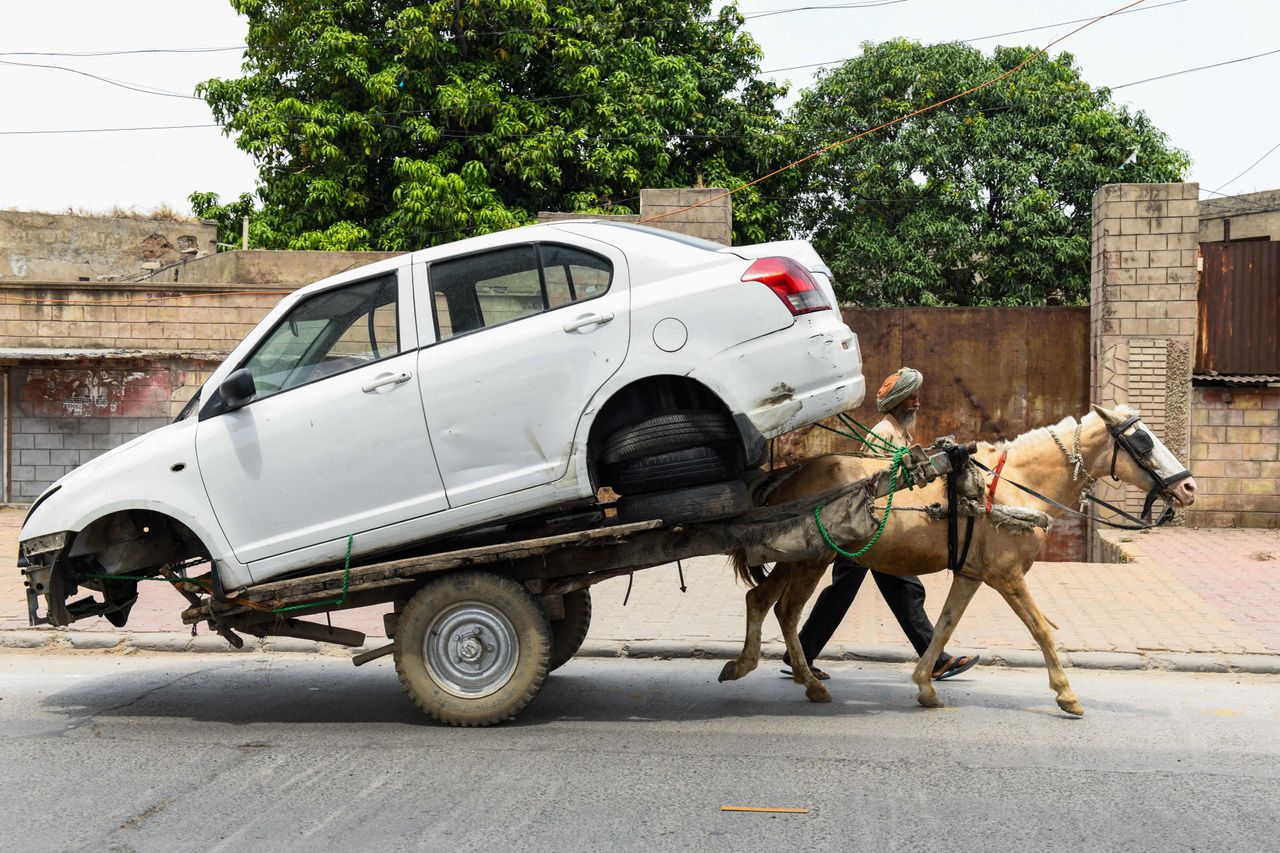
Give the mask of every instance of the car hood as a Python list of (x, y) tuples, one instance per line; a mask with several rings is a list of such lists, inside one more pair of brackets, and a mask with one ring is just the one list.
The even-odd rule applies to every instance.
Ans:
[(77, 467), (53, 483), (33, 504), (24, 522), (20, 540), (51, 532), (58, 532), (67, 528), (45, 529), (62, 523), (63, 507), (59, 506), (73, 496), (72, 503), (79, 503), (86, 494), (95, 493), (112, 473), (129, 469), (131, 458), (162, 440), (161, 436), (180, 424), (169, 424), (135, 438)]

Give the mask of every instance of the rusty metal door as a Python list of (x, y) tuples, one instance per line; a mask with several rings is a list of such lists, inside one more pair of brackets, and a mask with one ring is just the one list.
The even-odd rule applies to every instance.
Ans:
[[(1002, 441), (1071, 416), (1081, 417), (1089, 405), (1089, 309), (1085, 307), (1027, 307), (1019, 308), (951, 308), (843, 309), (844, 320), (859, 337), (869, 398), (852, 415), (869, 427), (881, 416), (875, 410), (874, 391), (884, 377), (906, 364), (923, 372), (922, 404), (916, 429), (918, 441), (928, 443), (938, 436), (953, 435), (962, 440)], [(856, 449), (852, 442), (814, 426), (785, 436), (775, 450), (785, 460)], [(1087, 538), (1083, 519), (1063, 517), (1056, 521), (1039, 559), (1057, 561), (1085, 560)]]
[(1203, 261), (1199, 287), (1195, 372), (1234, 375), (1280, 375), (1280, 241), (1245, 241), (1239, 242), (1201, 243)]

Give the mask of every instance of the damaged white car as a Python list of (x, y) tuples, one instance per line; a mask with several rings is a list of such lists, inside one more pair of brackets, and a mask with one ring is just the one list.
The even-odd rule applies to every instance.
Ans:
[(136, 597), (137, 578), (207, 560), (214, 596), (283, 576), (341, 567), (354, 536), (359, 560), (435, 550), (487, 531), (531, 531), (606, 523), (600, 489), (611, 487), (620, 520), (725, 517), (747, 508), (743, 473), (765, 461), (768, 439), (859, 405), (865, 392), (857, 339), (841, 319), (827, 268), (806, 241), (729, 248), (643, 226), (575, 219), (468, 239), (358, 268), (305, 287), (287, 297), (238, 345), (174, 422), (81, 466), (48, 489), (33, 505), (21, 531), (20, 563), (26, 576), (31, 622), (61, 625), (99, 614), (122, 626)]

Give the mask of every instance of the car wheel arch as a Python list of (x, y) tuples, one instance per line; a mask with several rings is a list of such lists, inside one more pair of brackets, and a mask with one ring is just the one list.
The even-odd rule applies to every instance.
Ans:
[(587, 446), (592, 482), (598, 484), (598, 462), (607, 438), (619, 430), (661, 413), (688, 411), (711, 411), (721, 413), (733, 422), (744, 444), (748, 448), (753, 437), (744, 433), (744, 425), (749, 426), (749, 421), (732, 411), (719, 394), (703, 383), (686, 376), (672, 375), (653, 375), (631, 382), (612, 393), (590, 425)]
[(212, 560), (212, 553), (204, 539), (194, 528), (168, 513), (150, 508), (115, 508), (98, 516), (82, 526), (73, 538), (67, 553), (71, 559), (96, 557), (107, 570), (123, 568), (117, 564), (123, 559), (141, 559), (145, 554), (146, 564), (126, 567), (112, 574), (126, 574), (195, 559)]

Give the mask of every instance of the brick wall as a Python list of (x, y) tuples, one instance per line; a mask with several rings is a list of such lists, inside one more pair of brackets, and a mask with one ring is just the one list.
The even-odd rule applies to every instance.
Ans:
[(1187, 514), (1189, 523), (1200, 526), (1280, 528), (1280, 388), (1248, 388), (1198, 387), (1193, 390), (1191, 467), (1199, 488), (1197, 502)]
[[(1198, 185), (1193, 183), (1108, 185), (1094, 195), (1091, 306), (1091, 365), (1093, 401), (1107, 407), (1126, 403), (1139, 409), (1144, 419), (1175, 455), (1185, 462), (1190, 456), (1191, 402), (1191, 367), (1196, 328), (1196, 264), (1199, 226)], [(1135, 488), (1106, 486), (1099, 495), (1132, 511), (1141, 509), (1144, 494)]]
[(250, 291), (237, 287), (176, 285), (165, 289), (148, 286), (116, 284), (33, 283), (29, 284), (0, 284), (0, 343), (4, 348), (149, 350), (165, 353), (196, 353), (223, 356), (293, 288), (255, 288)]

